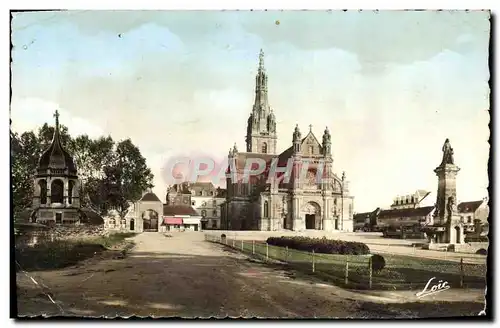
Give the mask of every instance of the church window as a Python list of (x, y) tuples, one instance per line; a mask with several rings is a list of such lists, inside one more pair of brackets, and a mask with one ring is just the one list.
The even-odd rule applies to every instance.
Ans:
[(313, 154), (314, 152), (314, 146), (309, 146), (309, 154)]
[(267, 148), (267, 143), (264, 142), (262, 145), (262, 153), (266, 154), (268, 149)]
[(265, 201), (264, 204), (264, 217), (267, 218), (269, 217), (269, 205), (268, 201)]

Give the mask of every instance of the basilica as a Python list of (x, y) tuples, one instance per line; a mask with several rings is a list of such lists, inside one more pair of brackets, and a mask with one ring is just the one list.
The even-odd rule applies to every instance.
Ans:
[[(246, 152), (239, 152), (236, 145), (229, 151), (228, 159), (230, 164), (227, 173), (227, 189), (226, 200), (221, 207), (221, 228), (233, 230), (254, 230), (273, 231), (286, 230), (301, 231), (308, 229), (331, 231), (353, 231), (353, 197), (349, 193), (348, 183), (344, 172), (340, 177), (333, 172), (333, 160), (331, 152), (331, 136), (327, 127), (324, 131), (320, 142), (315, 136), (310, 125), (308, 133), (303, 138), (298, 124), (294, 129), (291, 140), (291, 146), (280, 153), (277, 152), (277, 144), (276, 117), (268, 102), (268, 78), (264, 65), (264, 55), (262, 49), (259, 58), (258, 72), (256, 76), (255, 101), (247, 123)], [(265, 173), (244, 180), (247, 161), (255, 159), (264, 160), (267, 166)], [(269, 168), (274, 163), (278, 163), (279, 168), (292, 163), (290, 179), (284, 179), (283, 175), (269, 176)], [(306, 166), (307, 174), (300, 174)]]

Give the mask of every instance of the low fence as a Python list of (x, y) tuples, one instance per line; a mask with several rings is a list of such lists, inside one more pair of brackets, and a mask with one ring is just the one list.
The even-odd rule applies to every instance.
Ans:
[(472, 264), (464, 263), (463, 259), (459, 262), (430, 259), (392, 254), (381, 253), (385, 261), (385, 267), (377, 272), (372, 271), (372, 255), (353, 255), (325, 254), (303, 251), (270, 245), (264, 241), (246, 240), (206, 234), (205, 240), (211, 242), (218, 243), (268, 262), (283, 263), (302, 272), (313, 274), (327, 279), (347, 288), (364, 289), (399, 290), (414, 290), (421, 291), (431, 279), (437, 284), (439, 280), (447, 282), (451, 287), (462, 288), (485, 288), (486, 264)]

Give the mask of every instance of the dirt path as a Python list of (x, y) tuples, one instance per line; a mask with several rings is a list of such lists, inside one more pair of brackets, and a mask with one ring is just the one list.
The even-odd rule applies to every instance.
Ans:
[[(144, 233), (133, 238), (137, 245), (130, 255), (123, 259), (100, 256), (74, 267), (55, 271), (24, 273), (17, 273), (18, 291), (18, 310), (21, 315), (66, 315), (89, 316), (173, 316), (189, 318), (198, 317), (264, 317), (268, 318), (295, 317), (406, 317), (444, 315), (448, 312), (452, 315), (477, 314), (482, 307), (482, 291), (459, 291), (460, 297), (451, 297), (451, 290), (431, 296), (417, 305), (405, 306), (412, 295), (379, 292), (371, 294), (352, 292), (314, 280), (295, 277), (292, 273), (252, 261), (243, 255), (225, 250), (223, 246), (205, 242), (202, 233), (195, 232), (174, 233), (171, 238), (157, 233)], [(433, 298), (446, 293), (456, 303), (442, 307), (433, 302)]]

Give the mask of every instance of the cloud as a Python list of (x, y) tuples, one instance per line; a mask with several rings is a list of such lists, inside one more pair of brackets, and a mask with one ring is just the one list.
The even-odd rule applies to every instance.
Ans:
[(331, 131), (335, 173), (346, 172), (358, 212), (389, 204), (395, 195), (419, 189), (435, 190), (436, 178), (432, 171), (440, 160), (442, 143), (447, 136), (451, 139), (461, 171), (457, 180), (462, 199), (483, 198), (488, 180), (485, 168), (488, 157), (488, 78), (489, 13), (485, 12), (290, 12), (270, 11), (266, 12), (104, 12), (25, 13), (14, 15), (12, 40), (14, 45), (12, 70), (13, 124), (22, 127), (50, 122), (55, 107), (61, 107), (61, 121), (65, 124), (65, 117), (85, 118), (86, 122), (78, 123), (69, 131), (99, 128), (117, 140), (130, 137), (146, 158), (155, 175), (155, 192), (162, 196), (165, 186), (161, 170), (168, 159), (180, 153), (207, 153), (217, 158), (226, 156), (229, 148), (236, 142), (240, 150), (245, 148), (246, 121), (253, 105), (258, 51), (263, 47), (266, 54), (265, 63), (269, 78), (269, 100), (277, 117), (278, 151), (286, 150), (291, 144), (293, 129), (297, 123), (305, 134), (310, 123), (319, 140), (326, 125)]
[(12, 130), (22, 133), (26, 131), (36, 130), (44, 124), (54, 125), (55, 121), (54, 114), (57, 109), (59, 111), (61, 124), (67, 126), (70, 134), (75, 135), (79, 135), (86, 134), (94, 138), (105, 135), (102, 128), (85, 118), (76, 116), (69, 111), (60, 107), (57, 103), (37, 98), (13, 98), (11, 105)]

